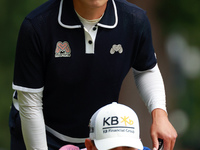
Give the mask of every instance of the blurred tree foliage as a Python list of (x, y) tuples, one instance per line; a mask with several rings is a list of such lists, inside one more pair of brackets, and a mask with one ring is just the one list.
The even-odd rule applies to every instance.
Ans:
[(200, 16), (199, 18), (200, 10), (200, 1), (198, 0), (189, 0), (191, 1), (185, 0), (163, 0), (159, 2), (159, 6), (157, 7), (157, 11), (158, 17), (161, 21), (161, 23), (165, 32), (165, 33), (176, 32), (182, 33), (183, 36), (185, 36), (191, 45), (195, 45), (200, 47), (200, 41), (199, 43), (200, 35)]
[(1, 47), (0, 64), (0, 150), (9, 150), (10, 145), (10, 138), (8, 124), (9, 113), (10, 107), (12, 100), (12, 92), (13, 94), (12, 85), (13, 71), (14, 61), (15, 51), (18, 34), (20, 26), (24, 18), (28, 13), (47, 0), (20, 0), (16, 1), (6, 0), (1, 0), (0, 3), (0, 43)]
[[(163, 30), (166, 36), (171, 33), (178, 33), (188, 40), (189, 45), (196, 46), (200, 48), (200, 16), (199, 18), (200, 10), (200, 0), (161, 0), (157, 8), (157, 14), (160, 21), (162, 25)], [(199, 137), (200, 133), (200, 118), (199, 120), (200, 112), (200, 91), (199, 93), (200, 85), (200, 77), (192, 79), (187, 79), (184, 75), (177, 72), (177, 66), (174, 66), (176, 71), (174, 73), (176, 77), (175, 79), (178, 80), (183, 77), (182, 84), (185, 86), (183, 92), (177, 92), (178, 101), (175, 100), (177, 107), (182, 109), (188, 114), (189, 118), (189, 127), (187, 131), (180, 137), (178, 139), (183, 147), (186, 148), (195, 150), (200, 149), (200, 141)], [(177, 89), (183, 89), (180, 85), (177, 85)], [(195, 65), (200, 65), (199, 63)]]

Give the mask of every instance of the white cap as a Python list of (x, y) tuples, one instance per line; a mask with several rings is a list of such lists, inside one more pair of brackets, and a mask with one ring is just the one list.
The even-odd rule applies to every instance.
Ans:
[(135, 112), (130, 108), (124, 105), (114, 102), (114, 103), (106, 105), (95, 112), (90, 121), (90, 139), (93, 140), (98, 150), (106, 150), (114, 148), (123, 146), (130, 147), (142, 150), (143, 149), (143, 145), (140, 139), (140, 135), (139, 122), (138, 118)]

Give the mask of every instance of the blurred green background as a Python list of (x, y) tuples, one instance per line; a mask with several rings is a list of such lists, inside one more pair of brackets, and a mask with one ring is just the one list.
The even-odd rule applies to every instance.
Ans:
[(200, 10), (200, 0), (193, 0), (189, 1), (185, 0), (164, 0), (157, 5), (157, 16), (160, 21), (162, 29), (163, 34), (166, 38), (165, 43), (165, 49), (167, 53), (170, 60), (171, 68), (172, 73), (173, 71), (173, 80), (172, 80), (174, 88), (174, 102), (175, 106), (179, 111), (174, 114), (178, 117), (171, 116), (174, 125), (179, 132), (179, 136), (177, 142), (183, 148), (193, 150), (199, 150), (200, 148), (200, 88), (200, 16), (199, 18)]
[[(166, 84), (166, 91), (168, 99), (168, 108), (170, 120), (176, 129), (179, 135), (175, 149), (180, 150), (200, 150), (200, 67), (200, 4), (200, 0), (161, 0), (153, 0), (149, 1), (141, 0), (128, 0), (131, 2), (136, 4), (146, 10), (152, 25), (152, 33), (155, 47), (158, 48), (157, 53), (159, 55), (158, 59), (162, 67), (160, 68)], [(15, 50), (19, 28), (25, 16), (32, 10), (47, 0), (20, 0), (16, 1), (4, 0), (0, 0), (0, 43), (1, 47), (0, 62), (0, 150), (9, 150), (9, 142), (10, 138), (8, 124), (9, 111), (12, 99), (12, 84)], [(160, 38), (156, 38), (158, 33)]]
[(0, 46), (1, 44), (0, 52), (1, 50), (0, 59), (0, 150), (9, 150), (10, 148), (10, 138), (8, 124), (9, 112), (13, 94), (12, 85), (13, 72), (14, 64), (15, 51), (18, 34), (20, 26), (25, 16), (32, 10), (47, 0), (21, 0), (17, 1), (9, 0), (1, 0), (0, 3)]

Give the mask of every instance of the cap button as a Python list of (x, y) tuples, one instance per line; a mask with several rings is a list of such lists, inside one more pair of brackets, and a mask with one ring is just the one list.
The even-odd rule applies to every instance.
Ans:
[(119, 104), (116, 102), (112, 102), (112, 104)]

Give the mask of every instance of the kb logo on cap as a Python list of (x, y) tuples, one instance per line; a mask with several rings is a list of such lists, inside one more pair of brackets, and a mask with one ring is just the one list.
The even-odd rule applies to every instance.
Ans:
[[(108, 125), (106, 126), (114, 125), (118, 125), (119, 124), (119, 120), (118, 116), (114, 116), (106, 118), (104, 116), (103, 122), (103, 126)], [(128, 125), (126, 124), (133, 125), (134, 121), (133, 123), (133, 120), (129, 119), (130, 118), (125, 116), (123, 117), (119, 118), (122, 119), (121, 123), (125, 122), (124, 123), (126, 127)]]

